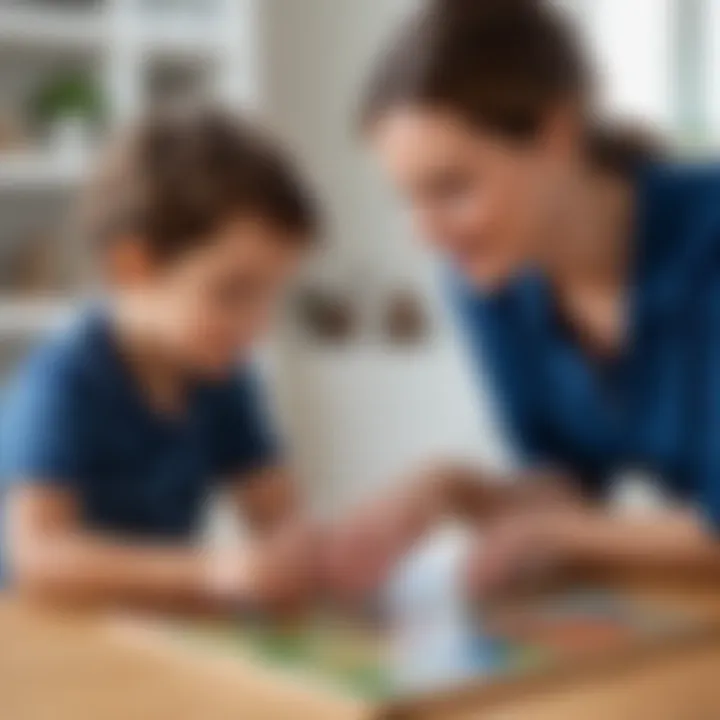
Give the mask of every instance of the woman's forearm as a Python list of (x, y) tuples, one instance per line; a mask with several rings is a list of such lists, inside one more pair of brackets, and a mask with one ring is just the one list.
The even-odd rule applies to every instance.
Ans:
[(505, 477), (488, 472), (456, 466), (445, 466), (428, 472), (424, 481), (427, 504), (439, 513), (448, 514), (470, 522), (482, 522), (520, 513), (567, 507), (583, 507), (585, 501), (573, 482), (562, 474), (550, 471), (529, 472)]
[(662, 571), (700, 575), (708, 574), (720, 576), (720, 543), (693, 513), (684, 511), (675, 511), (654, 518), (642, 519), (618, 518), (603, 513), (583, 514), (563, 520), (557, 519), (555, 532), (562, 533), (564, 546), (572, 560), (580, 566), (603, 569), (616, 569), (646, 571)]

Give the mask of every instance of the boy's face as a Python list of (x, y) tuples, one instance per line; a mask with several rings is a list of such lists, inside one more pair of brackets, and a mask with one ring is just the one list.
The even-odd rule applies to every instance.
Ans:
[(167, 352), (188, 371), (209, 376), (220, 375), (229, 371), (239, 357), (248, 352), (253, 344), (265, 334), (282, 297), (284, 288), (297, 268), (302, 256), (302, 246), (284, 236), (285, 231), (268, 221), (257, 219), (240, 219), (225, 223), (213, 237), (169, 261), (156, 263), (146, 246), (139, 241), (119, 243), (109, 259), (115, 286), (133, 300), (133, 306)]

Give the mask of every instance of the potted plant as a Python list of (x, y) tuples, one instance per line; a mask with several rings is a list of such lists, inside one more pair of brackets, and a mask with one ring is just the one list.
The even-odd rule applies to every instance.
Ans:
[(104, 105), (101, 91), (92, 77), (84, 73), (63, 73), (53, 77), (40, 87), (31, 102), (31, 113), (37, 125), (49, 140), (51, 148), (62, 155), (76, 156), (87, 148), (94, 131), (102, 121), (104, 114)]

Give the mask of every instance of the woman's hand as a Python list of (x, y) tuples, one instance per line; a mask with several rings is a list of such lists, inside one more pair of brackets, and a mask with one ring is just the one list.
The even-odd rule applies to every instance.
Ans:
[(364, 505), (335, 527), (327, 548), (327, 581), (330, 592), (342, 599), (361, 599), (379, 588), (402, 557), (428, 532), (449, 515), (468, 522), (487, 522), (521, 507), (544, 505), (555, 507), (569, 502), (563, 486), (554, 480), (540, 478), (523, 485), (506, 485), (495, 483), (481, 471), (452, 463), (440, 463), (422, 470), (393, 493)]
[(361, 507), (339, 523), (330, 534), (325, 552), (326, 583), (328, 591), (340, 601), (360, 602), (381, 587), (397, 564), (411, 549), (416, 542), (444, 515), (445, 505), (442, 495), (441, 476), (427, 474), (422, 480), (411, 483), (392, 494), (373, 501)]
[(508, 517), (489, 527), (470, 554), (466, 576), (471, 595), (485, 597), (531, 582), (540, 580), (567, 567), (574, 557), (575, 542), (589, 513), (581, 510), (568, 509), (559, 511), (525, 513)]

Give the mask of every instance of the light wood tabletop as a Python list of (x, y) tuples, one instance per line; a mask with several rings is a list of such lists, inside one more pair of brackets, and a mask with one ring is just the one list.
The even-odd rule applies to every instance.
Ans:
[[(278, 684), (276, 676), (245, 672), (228, 660), (212, 661), (169, 646), (152, 647), (152, 643), (135, 641), (121, 623), (111, 627), (96, 617), (61, 614), (38, 608), (6, 597), (0, 599), (0, 719), (5, 720), (136, 720), (292, 720), (296, 718), (326, 720), (360, 720), (381, 717), (367, 706), (324, 695), (299, 683)], [(419, 709), (412, 717), (442, 720), (634, 720), (718, 720), (720, 716), (720, 634), (715, 625), (705, 637), (669, 652), (650, 653), (617, 665), (576, 677), (567, 677), (480, 705)], [(663, 599), (720, 620), (720, 588), (656, 591)]]

